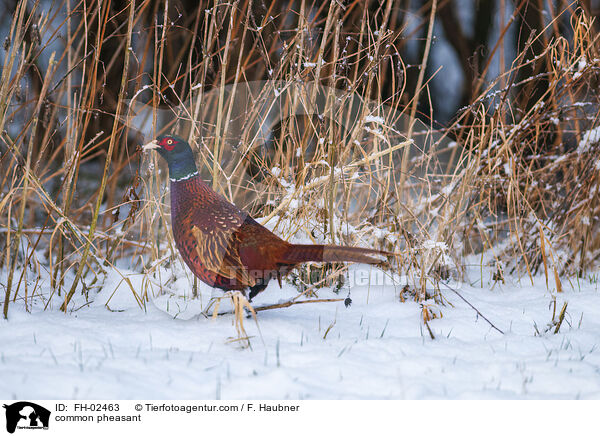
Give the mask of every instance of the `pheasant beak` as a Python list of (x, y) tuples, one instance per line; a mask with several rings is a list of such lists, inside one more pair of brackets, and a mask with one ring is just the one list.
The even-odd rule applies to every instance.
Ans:
[(156, 140), (152, 140), (152, 141), (144, 145), (142, 148), (144, 151), (153, 150), (159, 148), (160, 148), (160, 146)]

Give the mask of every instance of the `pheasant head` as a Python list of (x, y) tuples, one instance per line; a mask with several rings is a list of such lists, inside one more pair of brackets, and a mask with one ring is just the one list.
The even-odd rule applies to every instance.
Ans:
[(143, 147), (144, 150), (156, 150), (162, 158), (166, 160), (169, 170), (169, 177), (171, 181), (176, 181), (185, 180), (198, 174), (198, 172), (191, 147), (183, 138), (173, 135), (161, 135)]

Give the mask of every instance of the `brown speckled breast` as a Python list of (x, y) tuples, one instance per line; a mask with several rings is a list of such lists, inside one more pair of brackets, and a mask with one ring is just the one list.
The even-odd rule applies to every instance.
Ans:
[[(171, 182), (171, 212), (173, 236), (177, 247), (184, 261), (196, 276), (208, 285), (226, 290), (242, 290), (247, 286), (234, 279), (222, 276), (218, 272), (207, 269), (199, 255), (197, 248), (197, 242), (191, 228), (195, 226), (204, 231), (218, 231), (225, 227), (236, 232), (246, 218), (246, 214), (211, 190), (198, 175), (186, 180)], [(237, 247), (228, 246), (226, 250), (237, 249)], [(223, 248), (216, 247), (213, 249), (218, 250)]]

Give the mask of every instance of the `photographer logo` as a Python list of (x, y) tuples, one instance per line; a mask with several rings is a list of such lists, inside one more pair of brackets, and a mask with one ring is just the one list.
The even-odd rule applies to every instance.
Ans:
[(16, 429), (48, 429), (49, 421), (51, 412), (45, 408), (34, 403), (22, 401), (8, 405), (4, 405), (6, 416), (6, 428), (9, 433), (14, 433)]

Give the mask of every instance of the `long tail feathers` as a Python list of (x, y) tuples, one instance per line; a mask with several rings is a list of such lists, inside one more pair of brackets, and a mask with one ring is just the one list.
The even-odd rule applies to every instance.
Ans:
[(370, 264), (377, 264), (382, 263), (381, 256), (387, 256), (392, 254), (386, 252), (377, 250), (355, 247), (323, 245), (300, 245), (293, 245), (287, 253), (285, 253), (281, 261), (285, 263), (293, 264), (312, 261), (317, 262), (352, 262)]

